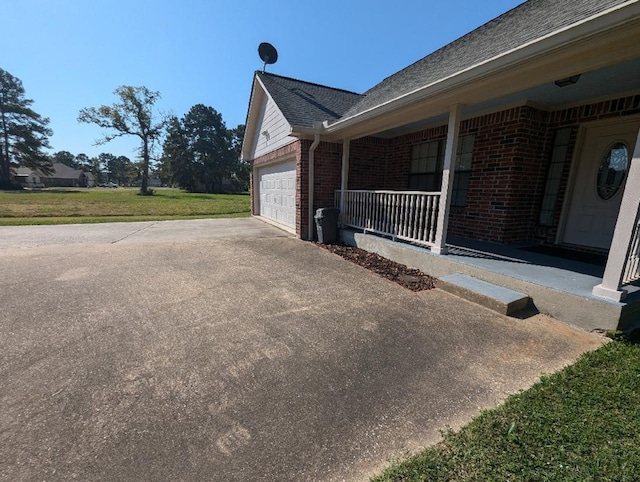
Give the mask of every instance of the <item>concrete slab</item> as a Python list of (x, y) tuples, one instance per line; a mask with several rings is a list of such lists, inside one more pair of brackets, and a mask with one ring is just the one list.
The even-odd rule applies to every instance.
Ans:
[(270, 237), (290, 237), (291, 234), (253, 218), (223, 218), (221, 219), (205, 219), (174, 221), (161, 221), (121, 223), (15, 226), (0, 226), (0, 249), (17, 248), (31, 248), (43, 246), (66, 246), (74, 244), (104, 244), (200, 240), (213, 239), (233, 239), (249, 237), (257, 238)]
[(443, 290), (502, 314), (507, 315), (512, 315), (526, 308), (531, 299), (528, 296), (522, 293), (459, 273), (456, 273), (439, 278), (438, 287)]
[(481, 251), (454, 248), (446, 255), (435, 254), (426, 249), (372, 235), (357, 232), (350, 230), (341, 230), (342, 242), (362, 248), (424, 272), (438, 278), (456, 273), (462, 273), (495, 284), (517, 290), (526, 294), (532, 299), (536, 309), (557, 319), (586, 330), (629, 330), (634, 327), (638, 327), (640, 322), (640, 292), (631, 293), (621, 304), (591, 296), (591, 288), (602, 281), (598, 278), (575, 271), (571, 271), (547, 265), (538, 255), (539, 264)]
[[(480, 411), (531, 385), (543, 373), (553, 372), (603, 343), (603, 339), (540, 315), (523, 321), (505, 317), (437, 290), (415, 294), (311, 244), (288, 236), (255, 234), (226, 232), (216, 221), (217, 239), (186, 240), (182, 232), (194, 229), (191, 223), (177, 223), (174, 230), (159, 229), (149, 239), (130, 232), (129, 242), (111, 242), (109, 235), (101, 242), (74, 227), (56, 232), (55, 238), (68, 243), (1, 249), (0, 375), (0, 480), (95, 481), (125, 480), (324, 481), (363, 481), (394, 459), (439, 440), (441, 428), (460, 426)], [(30, 240), (30, 229), (16, 230), (14, 235)], [(93, 242), (73, 243), (76, 236)], [(131, 226), (113, 226), (125, 233)]]

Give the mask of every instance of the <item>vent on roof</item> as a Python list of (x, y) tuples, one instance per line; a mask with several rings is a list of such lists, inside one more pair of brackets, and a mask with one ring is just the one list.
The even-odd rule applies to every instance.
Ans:
[(267, 64), (273, 64), (277, 62), (278, 56), (277, 50), (270, 43), (263, 42), (258, 46), (258, 51), (260, 58), (264, 63), (263, 68), (263, 74), (265, 71)]

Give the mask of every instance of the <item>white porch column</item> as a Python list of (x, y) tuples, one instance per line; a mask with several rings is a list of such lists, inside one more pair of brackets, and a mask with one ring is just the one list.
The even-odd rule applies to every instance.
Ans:
[(344, 211), (345, 201), (345, 196), (344, 192), (348, 189), (349, 158), (350, 152), (350, 139), (344, 139), (343, 142), (342, 167), (341, 174), (341, 183), (340, 202), (339, 206), (340, 212), (340, 219), (342, 220), (343, 215)]
[(450, 109), (447, 138), (443, 168), (442, 179), (435, 243), (431, 249), (434, 253), (441, 254), (447, 254), (446, 241), (449, 213), (451, 201), (451, 193), (453, 186), (453, 182), (455, 166), (455, 161), (458, 142), (461, 114), (463, 105), (459, 104), (454, 104)]
[(613, 238), (602, 282), (593, 288), (592, 295), (615, 301), (622, 301), (628, 292), (621, 288), (625, 265), (631, 249), (631, 241), (635, 227), (638, 221), (638, 213), (640, 205), (640, 132), (639, 132), (634, 151), (630, 164)]

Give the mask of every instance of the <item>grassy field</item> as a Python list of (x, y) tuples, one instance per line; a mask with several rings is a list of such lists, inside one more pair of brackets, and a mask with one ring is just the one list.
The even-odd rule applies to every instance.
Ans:
[(441, 443), (412, 458), (389, 469), (374, 481), (577, 481), (640, 481), (640, 346), (636, 340), (618, 340), (582, 357), (576, 364), (543, 379), (530, 389), (510, 398), (501, 407), (483, 413), (458, 432), (448, 431)]
[(84, 189), (80, 188), (60, 188), (29, 191), (0, 191), (0, 225), (91, 223), (122, 221), (136, 221), (248, 216), (250, 212), (250, 197), (246, 194), (210, 194), (188, 193), (175, 189), (161, 188), (155, 190), (154, 196), (138, 196), (138, 188), (119, 188), (115, 189), (101, 188)]

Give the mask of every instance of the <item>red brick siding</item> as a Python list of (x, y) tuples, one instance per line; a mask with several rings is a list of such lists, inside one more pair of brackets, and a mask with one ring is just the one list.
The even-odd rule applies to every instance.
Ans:
[(351, 141), (349, 151), (349, 169), (348, 188), (355, 190), (367, 190), (390, 189), (386, 181), (388, 165), (387, 156), (387, 151), (388, 141), (385, 139), (370, 137), (367, 137)]
[(522, 241), (528, 239), (533, 228), (537, 223), (537, 209), (543, 192), (546, 172), (545, 151), (547, 143), (546, 121), (548, 114), (530, 107), (524, 106), (464, 121), (461, 125), (461, 135), (475, 134), (471, 181), (467, 198), (467, 206), (452, 208), (449, 223), (449, 234), (504, 243)]
[[(314, 201), (313, 212), (320, 207), (332, 207), (334, 203), (334, 192), (340, 188), (341, 179), (342, 145), (336, 143), (320, 142), (314, 152)], [(302, 140), (301, 145), (301, 158), (300, 181), (297, 185), (300, 198), (296, 200), (298, 209), (297, 218), (297, 233), (304, 239), (308, 238), (309, 171), (309, 150), (312, 144), (312, 140)]]

